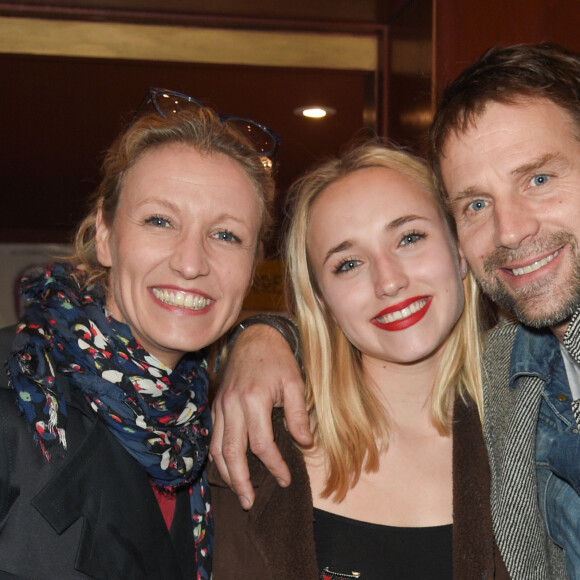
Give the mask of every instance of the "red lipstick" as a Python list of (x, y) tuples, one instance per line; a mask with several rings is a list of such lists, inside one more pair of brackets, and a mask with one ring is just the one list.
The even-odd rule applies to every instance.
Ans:
[[(432, 296), (419, 296), (405, 300), (382, 311), (375, 317), (370, 322), (381, 329), (388, 331), (399, 331), (411, 327), (420, 321), (424, 317), (428, 310), (432, 301)], [(378, 320), (392, 313), (401, 311), (417, 303), (423, 304), (417, 310), (402, 318), (386, 322), (382, 322)]]

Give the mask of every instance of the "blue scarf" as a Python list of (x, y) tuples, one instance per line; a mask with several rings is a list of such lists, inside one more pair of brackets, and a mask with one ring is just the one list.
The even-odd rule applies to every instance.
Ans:
[(18, 405), (33, 429), (34, 435), (48, 461), (52, 453), (66, 453), (66, 403), (56, 377), (58, 373), (65, 375), (73, 386), (82, 392), (93, 409), (106, 423), (110, 431), (124, 448), (141, 464), (155, 485), (166, 489), (185, 485), (192, 486), (192, 513), (199, 565), (207, 558), (211, 549), (211, 514), (209, 508), (209, 490), (205, 475), (210, 435), (211, 419), (208, 403), (208, 378), (204, 358), (198, 353), (186, 354), (173, 371), (141, 347), (126, 324), (114, 320), (105, 309), (105, 291), (101, 285), (87, 285), (86, 273), (67, 264), (57, 264), (23, 281), (23, 297), (27, 303), (7, 365), (11, 385), (18, 393)]

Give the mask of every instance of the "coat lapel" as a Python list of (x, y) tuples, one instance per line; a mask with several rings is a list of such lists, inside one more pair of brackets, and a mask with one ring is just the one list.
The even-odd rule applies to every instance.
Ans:
[[(182, 573), (162, 516), (154, 495), (140, 465), (123, 449), (100, 421), (96, 421), (81, 444), (64, 463), (62, 468), (33, 499), (33, 505), (60, 535), (77, 520), (82, 519), (83, 523), (76, 559), (76, 568), (94, 578), (183, 578)], [(151, 536), (151, 530), (162, 530), (166, 533)], [(163, 569), (159, 568), (161, 562), (167, 564)]]
[[(535, 448), (537, 421), (544, 383), (538, 376), (521, 376), (513, 388), (509, 387), (510, 358), (513, 342), (513, 334), (511, 339), (497, 341), (486, 353), (485, 371), (490, 378), (484, 386), (485, 412), (485, 433), (491, 468), (491, 504), (495, 536), (508, 570), (513, 577), (546, 578), (548, 573), (546, 567), (546, 532), (537, 503)], [(525, 555), (520, 549), (523, 545), (528, 548)]]
[[(505, 553), (514, 556), (514, 571), (524, 566), (529, 570), (535, 570), (539, 578), (547, 577), (544, 560), (546, 528), (537, 505), (537, 488), (535, 450), (537, 423), (544, 383), (539, 377), (526, 376), (518, 379), (516, 386), (509, 394), (513, 399), (510, 413), (506, 416), (505, 431), (501, 440), (503, 444), (496, 452), (496, 456), (499, 460), (492, 488), (495, 493), (495, 500), (492, 505), (498, 543), (505, 547)], [(528, 544), (530, 556), (538, 561), (521, 562), (517, 561), (521, 550), (517, 547)], [(534, 505), (525, 505), (521, 498), (526, 498)], [(529, 529), (541, 531), (537, 534), (529, 535)]]
[(455, 401), (453, 420), (453, 578), (488, 579), (509, 579), (508, 574), (494, 539), (490, 503), (490, 472), (487, 452), (484, 441), (481, 423), (475, 403), (470, 400), (465, 404), (459, 396)]

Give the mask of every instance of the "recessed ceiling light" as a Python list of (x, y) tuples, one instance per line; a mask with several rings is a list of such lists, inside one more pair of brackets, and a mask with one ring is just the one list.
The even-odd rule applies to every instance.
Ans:
[(336, 112), (336, 110), (330, 107), (321, 106), (315, 105), (317, 106), (305, 106), (294, 109), (294, 114), (298, 116), (302, 116), (310, 118), (323, 118), (327, 116), (334, 115)]

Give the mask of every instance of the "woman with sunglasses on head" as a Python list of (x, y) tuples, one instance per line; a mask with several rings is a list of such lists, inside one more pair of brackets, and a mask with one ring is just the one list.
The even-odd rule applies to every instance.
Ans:
[(263, 159), (276, 151), (276, 136), (266, 128), (246, 119), (241, 133), (238, 119), (222, 118), (185, 95), (153, 89), (139, 113), (108, 151), (103, 167), (103, 178), (88, 215), (77, 230), (74, 257), (67, 263), (57, 263), (23, 282), (23, 295), (28, 304), (17, 327), (0, 330), (0, 353), (8, 374), (0, 383), (0, 577), (47, 579), (90, 578), (127, 579), (210, 579), (212, 520), (205, 472), (210, 432), (205, 348), (223, 335), (237, 318), (259, 256), (274, 190), (273, 178)]
[(314, 443), (310, 448), (297, 448), (286, 430), (281, 412), (274, 413), (274, 431), (277, 443), (291, 471), (292, 485), (283, 489), (260, 461), (250, 455), (249, 462), (256, 498), (252, 509), (243, 511), (236, 496), (219, 476), (215, 464), (209, 466), (216, 527), (214, 580), (262, 578), (340, 579), (384, 579), (507, 578), (492, 532), (489, 499), (489, 470), (480, 421), (481, 399), (477, 289), (458, 250), (451, 223), (440, 204), (426, 166), (417, 158), (374, 142), (360, 146), (306, 174), (295, 186), (286, 252), (292, 299), (300, 331), (307, 403)]

